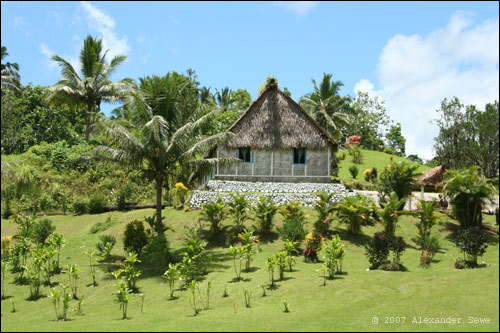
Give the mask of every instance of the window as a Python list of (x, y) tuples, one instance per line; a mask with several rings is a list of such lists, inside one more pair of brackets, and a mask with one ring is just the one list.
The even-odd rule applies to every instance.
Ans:
[(251, 152), (250, 147), (241, 147), (240, 149), (239, 147), (238, 157), (242, 162), (247, 163), (252, 163), (252, 156), (253, 154)]
[(306, 164), (306, 149), (304, 148), (293, 148), (293, 164)]

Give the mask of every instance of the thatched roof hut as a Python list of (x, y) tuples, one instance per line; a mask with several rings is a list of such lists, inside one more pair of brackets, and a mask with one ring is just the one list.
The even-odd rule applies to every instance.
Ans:
[(307, 112), (292, 99), (281, 91), (277, 85), (268, 85), (259, 96), (232, 126), (229, 131), (238, 134), (226, 143), (226, 147), (231, 148), (250, 146), (261, 149), (272, 149), (302, 147), (312, 149), (326, 149), (329, 143), (334, 146), (334, 151), (337, 151), (337, 144), (328, 134)]
[(425, 191), (436, 191), (443, 180), (444, 172), (446, 171), (445, 166), (441, 165), (426, 171), (417, 179), (416, 184), (420, 186), (424, 186)]

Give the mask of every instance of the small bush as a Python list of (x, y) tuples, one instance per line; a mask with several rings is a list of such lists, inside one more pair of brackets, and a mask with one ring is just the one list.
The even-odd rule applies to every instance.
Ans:
[[(405, 250), (407, 246), (406, 242), (404, 241), (402, 237), (397, 237), (385, 232), (376, 232), (365, 247), (366, 249), (365, 255), (367, 256), (372, 268), (375, 269), (381, 267), (385, 270), (401, 270), (403, 267), (400, 262), (401, 255)], [(393, 256), (392, 261), (388, 260), (389, 255), (392, 251)]]
[(114, 236), (110, 235), (102, 235), (100, 236), (99, 237), (99, 241), (96, 245), (97, 250), (98, 250), (100, 255), (104, 257), (105, 261), (109, 261), (110, 255), (112, 249), (116, 243), (116, 239)]
[(365, 180), (365, 181), (369, 182), (371, 179), (371, 169), (367, 168), (369, 169), (366, 169), (363, 173), (363, 177)]
[(456, 244), (459, 249), (463, 252), (464, 256), (464, 260), (468, 267), (473, 267), (477, 266), (477, 257), (483, 255), (486, 251), (487, 246), (486, 241), (486, 237), (484, 231), (479, 227), (472, 227), (464, 230), (460, 230), (456, 240)]
[(104, 195), (100, 194), (98, 194), (91, 197), (88, 206), (88, 212), (91, 214), (98, 214), (104, 212), (106, 209), (107, 201)]
[(271, 232), (273, 224), (273, 218), (278, 209), (278, 208), (269, 197), (260, 196), (259, 200), (253, 210), (255, 214), (255, 220), (257, 220), (258, 224), (256, 228), (261, 234), (267, 234)]
[(57, 227), (53, 226), (51, 220), (47, 219), (48, 218), (44, 218), (35, 223), (33, 227), (34, 235), (34, 240), (39, 244), (44, 244), (47, 239)]
[(391, 147), (385, 147), (383, 151), (384, 153), (392, 155), (397, 155), (397, 153), (395, 149)]
[(355, 179), (357, 176), (359, 172), (358, 166), (357, 168), (355, 165), (351, 165), (353, 166), (349, 167), (349, 171), (353, 179)]
[(306, 242), (305, 248), (303, 252), (304, 256), (304, 259), (307, 261), (316, 262), (318, 259), (318, 254), (320, 251), (324, 242), (324, 238), (323, 237), (320, 233), (314, 232), (309, 232), (311, 233), (307, 234), (305, 238)]
[(296, 202), (298, 201), (287, 204), (280, 209), (280, 213), (284, 216), (283, 224), (283, 228), (278, 228), (278, 232), (282, 241), (289, 240), (301, 242), (305, 239), (306, 232), (304, 229), (305, 217), (304, 213), (300, 206), (300, 202)]
[(78, 215), (86, 214), (88, 209), (88, 201), (82, 198), (76, 198), (73, 204), (73, 212)]
[(140, 255), (144, 247), (148, 242), (148, 240), (143, 223), (144, 222), (136, 220), (127, 224), (124, 234), (124, 249), (128, 252), (134, 252)]

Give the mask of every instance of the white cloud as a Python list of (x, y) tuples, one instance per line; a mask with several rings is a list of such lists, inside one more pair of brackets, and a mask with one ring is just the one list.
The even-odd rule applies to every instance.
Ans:
[(389, 40), (381, 53), (376, 71), (378, 90), (370, 80), (362, 79), (355, 85), (355, 91), (362, 90), (386, 100), (387, 111), (393, 120), (402, 124), (402, 131), (407, 140), (406, 154), (416, 154), (427, 159), (433, 156), (432, 147), (434, 143), (433, 139), (438, 133), (438, 128), (429, 122), (439, 116), (436, 112), (442, 99), (457, 96), (463, 104), (473, 104), (483, 109), (485, 104), (499, 99), (499, 18), (484, 21), (476, 24), (472, 14), (459, 11), (454, 14), (446, 27), (435, 31), (426, 36), (416, 35), (407, 36), (398, 34)]
[(306, 14), (310, 11), (316, 8), (318, 4), (318, 1), (274, 1), (272, 2), (275, 6), (284, 8), (293, 11), (296, 15), (300, 16), (304, 16)]
[[(56, 62), (51, 59), (55, 52), (50, 49), (46, 44), (42, 42), (40, 45), (39, 49), (41, 53), (45, 56), (45, 60), (44, 62), (47, 67), (48, 70), (52, 72), (56, 72), (57, 71), (59, 66), (57, 62)], [(67, 55), (61, 57), (66, 60), (72, 65), (74, 69), (78, 71), (79, 69), (79, 61), (77, 57), (78, 56), (65, 56)]]
[(111, 58), (117, 55), (127, 55), (130, 50), (126, 36), (119, 38), (115, 31), (116, 24), (113, 18), (86, 1), (81, 1), (81, 8), (87, 13), (87, 23), (90, 28), (100, 33), (103, 38), (103, 45), (105, 50), (109, 49), (108, 56)]

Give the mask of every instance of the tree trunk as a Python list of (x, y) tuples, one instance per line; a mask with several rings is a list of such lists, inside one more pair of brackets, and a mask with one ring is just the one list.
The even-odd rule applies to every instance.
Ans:
[(88, 105), (87, 107), (87, 111), (85, 115), (86, 126), (85, 129), (85, 140), (87, 141), (89, 140), (90, 130), (90, 120), (92, 109), (91, 105)]
[(164, 227), (162, 221), (162, 189), (163, 181), (162, 177), (158, 177), (156, 180), (156, 211), (156, 230), (158, 235), (164, 234), (163, 233)]

